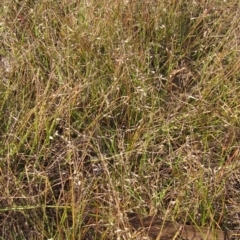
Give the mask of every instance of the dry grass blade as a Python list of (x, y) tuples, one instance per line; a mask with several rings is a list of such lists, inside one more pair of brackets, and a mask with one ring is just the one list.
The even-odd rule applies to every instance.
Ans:
[(181, 239), (192, 240), (206, 240), (204, 239), (213, 240), (217, 239), (220, 240), (225, 240), (229, 239), (228, 234), (220, 230), (213, 231), (209, 228), (205, 227), (198, 227), (190, 225), (182, 225), (172, 221), (165, 221), (155, 216), (155, 217), (150, 216), (148, 217), (142, 217), (136, 213), (127, 213), (129, 220), (130, 225), (135, 229), (141, 228), (146, 228), (147, 232), (149, 236), (155, 239), (157, 238), (163, 240), (170, 240), (175, 239), (178, 235)]

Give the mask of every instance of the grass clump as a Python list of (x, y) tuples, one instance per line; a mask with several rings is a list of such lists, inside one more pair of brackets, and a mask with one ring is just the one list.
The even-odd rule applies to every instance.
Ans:
[(165, 218), (197, 225), (239, 229), (239, 114), (240, 94), (239, 71), (239, 2), (234, 0), (226, 2), (212, 1), (122, 1), (68, 1), (57, 2), (27, 0), (20, 3), (3, 0), (0, 21), (1, 40), (0, 121), (0, 156), (1, 184), (0, 235), (5, 239), (130, 239), (135, 237), (129, 231), (124, 212), (131, 210), (146, 214), (160, 213)]

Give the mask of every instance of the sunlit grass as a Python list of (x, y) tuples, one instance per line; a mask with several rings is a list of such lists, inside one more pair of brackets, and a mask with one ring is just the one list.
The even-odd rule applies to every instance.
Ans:
[(54, 2), (29, 0), (19, 3), (5, 0), (0, 18), (1, 47), (0, 52), (0, 160), (1, 206), (0, 211), (2, 239), (137, 239), (136, 234), (131, 232), (124, 212), (135, 211), (146, 215), (158, 212), (163, 218), (200, 226), (228, 229), (239, 229), (239, 192), (239, 95), (240, 91), (239, 78), (239, 2), (234, 0), (222, 3), (218, 1), (207, 2), (169, 1), (86, 1)]

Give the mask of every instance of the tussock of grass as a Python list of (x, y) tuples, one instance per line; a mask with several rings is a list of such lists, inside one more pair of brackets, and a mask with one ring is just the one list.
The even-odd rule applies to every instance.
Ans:
[(137, 239), (135, 233), (130, 233), (124, 212), (131, 210), (147, 215), (158, 212), (165, 218), (202, 226), (221, 227), (225, 229), (239, 229), (239, 139), (240, 135), (239, 122), (240, 89), (239, 76), (239, 2), (234, 0), (225, 2), (213, 1), (123, 1), (37, 1), (27, 0), (20, 3), (5, 0), (0, 18), (1, 45), (0, 116), (0, 156), (1, 184), (0, 235), (6, 239)]

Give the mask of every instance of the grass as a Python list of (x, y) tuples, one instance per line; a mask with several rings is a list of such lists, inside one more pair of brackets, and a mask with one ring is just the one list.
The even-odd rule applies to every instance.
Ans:
[(135, 211), (145, 215), (158, 213), (164, 218), (184, 223), (234, 230), (239, 230), (240, 225), (239, 212), (240, 197), (239, 192), (240, 101), (239, 24), (239, 4), (237, 0), (221, 1), (113, 1), (40, 1), (26, 0), (22, 2), (3, 0), (0, 18), (1, 45), (0, 116), (0, 181), (1, 185), (0, 230), (1, 239), (137, 239), (136, 233), (131, 232), (125, 215), (125, 211)]

